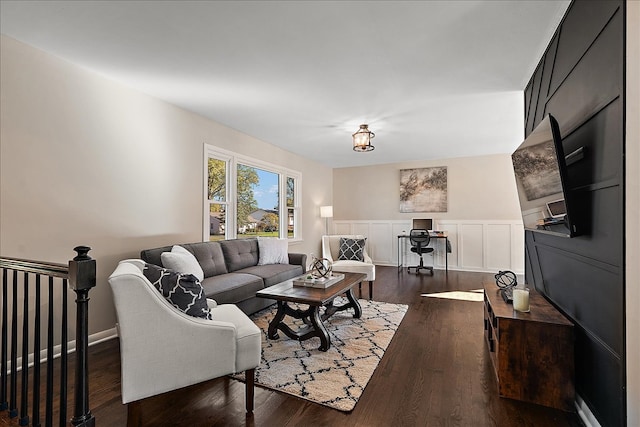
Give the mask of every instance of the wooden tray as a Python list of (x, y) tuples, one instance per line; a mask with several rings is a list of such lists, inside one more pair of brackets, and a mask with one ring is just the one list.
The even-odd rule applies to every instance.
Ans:
[(307, 279), (307, 274), (293, 279), (293, 286), (302, 287), (323, 288), (327, 288), (331, 286), (344, 279), (344, 274), (340, 273), (333, 273), (330, 278), (311, 279)]

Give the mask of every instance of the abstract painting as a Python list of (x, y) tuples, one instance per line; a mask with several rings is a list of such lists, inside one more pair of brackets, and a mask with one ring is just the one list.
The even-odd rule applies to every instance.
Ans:
[(404, 169), (400, 170), (400, 212), (447, 212), (448, 203), (447, 198), (447, 167), (431, 167), (427, 168)]
[(536, 200), (545, 197), (562, 193), (561, 179), (556, 157), (556, 151), (552, 141), (547, 141), (543, 143), (516, 150), (512, 156), (513, 163), (516, 176), (523, 188), (528, 201)]

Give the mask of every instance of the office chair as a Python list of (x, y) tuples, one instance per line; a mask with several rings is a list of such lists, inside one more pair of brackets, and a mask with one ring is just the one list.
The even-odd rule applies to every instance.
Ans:
[(417, 275), (421, 269), (429, 270), (432, 276), (434, 274), (433, 270), (433, 266), (424, 266), (423, 259), (423, 254), (428, 253), (434, 253), (434, 248), (428, 246), (430, 241), (430, 237), (428, 231), (423, 229), (412, 229), (409, 236), (411, 245), (411, 252), (417, 253), (420, 257), (420, 261), (419, 265), (415, 266), (410, 266), (406, 269), (409, 273), (412, 268), (416, 270)]

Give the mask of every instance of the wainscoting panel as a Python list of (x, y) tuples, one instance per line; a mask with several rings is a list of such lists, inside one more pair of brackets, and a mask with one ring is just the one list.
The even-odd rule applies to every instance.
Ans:
[[(352, 226), (353, 234), (373, 237), (375, 236), (370, 236), (371, 232), (370, 233), (370, 228), (372, 223), (368, 222), (370, 223), (353, 223)], [(374, 238), (374, 242), (375, 244), (375, 240)]]
[[(410, 226), (408, 222), (391, 222), (392, 232), (390, 237), (392, 250), (391, 253), (391, 258), (387, 260), (386, 264), (392, 264), (397, 265), (398, 261), (397, 257), (398, 255), (399, 246), (404, 244), (396, 237), (400, 235), (405, 235), (409, 233), (408, 229)], [(402, 249), (402, 246), (399, 247)]]
[(484, 242), (484, 233), (482, 224), (472, 224), (464, 223), (459, 226), (460, 234), (460, 251), (459, 256), (462, 264), (472, 269), (482, 269), (483, 265), (485, 265)]
[(351, 223), (347, 223), (334, 221), (332, 225), (333, 229), (333, 233), (330, 234), (344, 235), (348, 235), (355, 234), (352, 230), (352, 225)]
[(524, 251), (517, 248), (525, 248), (525, 237), (523, 224), (517, 224), (513, 223), (515, 224), (511, 224), (511, 265), (513, 269), (512, 271), (519, 272), (525, 272), (525, 262)]
[[(448, 267), (455, 269), (462, 270), (458, 255), (460, 246), (459, 241), (460, 241), (459, 236), (458, 227), (459, 223), (450, 222), (436, 222), (437, 229), (446, 232), (451, 246), (451, 253), (448, 254)], [(445, 264), (445, 252), (439, 250), (436, 254), (437, 265), (444, 266)]]
[[(524, 233), (521, 221), (441, 220), (434, 220), (434, 228), (448, 233), (451, 250), (446, 259), (446, 243), (444, 239), (434, 239), (431, 244), (435, 247), (434, 265), (438, 269), (444, 269), (447, 262), (449, 269), (471, 271), (494, 272), (501, 270), (510, 270), (518, 274), (524, 274)], [(405, 265), (414, 265), (418, 263), (418, 256), (410, 252), (408, 239), (398, 239), (398, 235), (407, 235), (411, 227), (411, 221), (395, 220), (391, 221), (377, 220), (334, 220), (331, 229), (333, 234), (361, 234), (367, 237), (368, 252), (376, 264), (394, 266), (398, 264), (399, 249)], [(426, 258), (425, 263), (430, 264), (432, 259)]]
[(494, 270), (499, 270), (500, 266), (509, 265), (511, 264), (511, 226), (508, 224), (489, 224), (484, 229), (485, 255), (487, 268)]
[(391, 243), (391, 235), (392, 227), (390, 223), (386, 222), (371, 222), (369, 226), (368, 240), (370, 240), (370, 244), (368, 246), (369, 255), (374, 259), (393, 259), (395, 252), (393, 252), (393, 246)]

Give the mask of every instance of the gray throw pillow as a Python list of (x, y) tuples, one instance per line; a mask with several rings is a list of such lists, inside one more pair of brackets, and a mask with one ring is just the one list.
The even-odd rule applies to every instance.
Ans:
[(338, 260), (345, 260), (364, 261), (364, 250), (366, 239), (362, 239), (340, 238), (340, 243), (339, 247)]
[(154, 286), (173, 306), (191, 316), (212, 320), (211, 313), (204, 294), (203, 288), (199, 281), (194, 275), (175, 272), (152, 264), (146, 264), (143, 271), (144, 275)]

